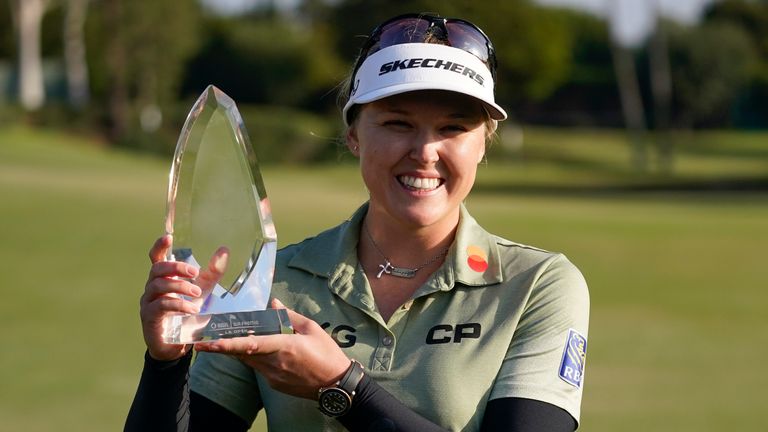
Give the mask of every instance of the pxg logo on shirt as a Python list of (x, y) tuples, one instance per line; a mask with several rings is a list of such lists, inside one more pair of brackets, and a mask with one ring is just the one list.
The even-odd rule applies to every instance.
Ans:
[(567, 337), (559, 372), (560, 378), (572, 385), (578, 388), (582, 387), (586, 354), (587, 342), (586, 338), (573, 329), (569, 329), (568, 337)]
[[(355, 345), (357, 337), (353, 334), (356, 332), (356, 328), (344, 324), (336, 325), (332, 330), (330, 335), (340, 348), (345, 348), (350, 347)], [(325, 322), (320, 325), (325, 331), (331, 327), (331, 323)]]
[(431, 68), (440, 69), (440, 68), (466, 76), (482, 86), (484, 83), (484, 77), (479, 73), (470, 68), (455, 62), (440, 59), (428, 58), (426, 59), (418, 58), (397, 60), (380, 65), (379, 76), (399, 70), (418, 68)]

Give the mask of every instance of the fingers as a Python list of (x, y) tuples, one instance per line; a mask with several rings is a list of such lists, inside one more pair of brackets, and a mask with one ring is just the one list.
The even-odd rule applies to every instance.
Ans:
[(163, 261), (155, 263), (151, 266), (148, 279), (151, 280), (156, 278), (167, 277), (194, 278), (198, 276), (199, 271), (195, 266), (181, 262), (175, 261)]
[(245, 355), (250, 356), (260, 354), (271, 354), (276, 352), (286, 346), (285, 335), (262, 335), (258, 336), (239, 337), (230, 339), (221, 339), (213, 342), (197, 344), (195, 348), (200, 351), (206, 351), (239, 356)]
[(208, 271), (214, 274), (220, 275), (223, 274), (226, 269), (229, 255), (229, 249), (221, 245), (212, 256), (209, 261), (208, 266)]
[(179, 294), (194, 298), (199, 297), (202, 293), (201, 288), (194, 284), (184, 279), (168, 278), (156, 278), (148, 282), (145, 288), (145, 292), (141, 300), (141, 304), (145, 304), (155, 300), (156, 298), (173, 294)]
[(182, 262), (167, 261), (173, 242), (172, 235), (164, 235), (155, 241), (149, 252), (149, 258), (152, 263), (144, 292), (140, 300), (140, 314), (144, 338), (150, 357), (160, 360), (173, 360), (182, 356), (190, 348), (185, 344), (167, 344), (164, 339), (164, 327), (163, 323), (166, 317), (176, 314), (187, 315), (199, 313), (200, 308), (197, 303), (202, 303), (202, 299), (188, 300), (201, 296), (201, 289), (188, 280), (195, 278), (199, 273), (196, 267)]
[(140, 306), (148, 303), (163, 295), (176, 294), (180, 294), (192, 297), (199, 297), (203, 291), (197, 286), (185, 278), (195, 278), (199, 273), (196, 267), (181, 262), (165, 261), (161, 261), (153, 264), (150, 270), (144, 293), (140, 300)]
[(156, 263), (162, 261), (164, 261), (170, 248), (172, 244), (172, 236), (167, 234), (156, 240), (149, 252), (149, 257), (152, 263)]
[[(269, 354), (276, 353), (290, 344), (291, 338), (295, 335), (274, 334), (276, 335), (265, 335), (231, 338), (233, 339), (223, 339), (208, 343), (199, 344), (195, 347), (200, 351), (205, 351), (221, 353), (239, 356), (249, 356), (259, 354)], [(310, 335), (314, 333), (323, 333), (325, 336), (325, 331), (316, 323), (312, 320), (292, 310), (287, 308), (277, 299), (273, 299), (271, 303), (272, 308), (277, 309), (285, 309), (296, 334), (306, 335)]]
[(164, 317), (168, 313), (191, 314), (195, 314), (199, 312), (199, 308), (195, 303), (183, 300), (184, 299), (178, 297), (164, 296), (146, 304), (140, 311), (142, 318), (151, 321), (153, 317)]
[(219, 280), (226, 270), (229, 253), (229, 250), (225, 247), (221, 247), (214, 253), (209, 262), (207, 268), (202, 271), (193, 265), (181, 262), (173, 261), (166, 261), (167, 254), (172, 245), (172, 235), (165, 235), (156, 240), (149, 253), (149, 257), (153, 264), (150, 270), (148, 278), (148, 284), (157, 278), (188, 278), (193, 279), (197, 278), (196, 283), (204, 290), (212, 288)]
[(229, 250), (225, 247), (220, 247), (212, 256), (209, 261), (207, 268), (201, 272), (196, 282), (204, 291), (211, 289), (219, 281), (226, 270), (229, 256)]

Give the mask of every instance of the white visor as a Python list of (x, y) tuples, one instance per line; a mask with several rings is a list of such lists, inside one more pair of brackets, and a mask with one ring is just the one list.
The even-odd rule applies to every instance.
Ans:
[(390, 46), (374, 53), (365, 60), (355, 75), (350, 97), (343, 109), (344, 122), (348, 124), (347, 112), (354, 104), (364, 104), (402, 93), (421, 90), (448, 90), (468, 95), (481, 100), (493, 120), (505, 120), (508, 114), (494, 101), (494, 83), (489, 69), (478, 57), (464, 50), (444, 45), (424, 43), (411, 43)]

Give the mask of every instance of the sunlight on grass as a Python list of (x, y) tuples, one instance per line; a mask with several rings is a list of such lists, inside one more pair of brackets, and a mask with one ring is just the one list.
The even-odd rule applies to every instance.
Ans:
[[(767, 272), (763, 263), (768, 239), (768, 193), (731, 194), (722, 192), (592, 193), (563, 193), (562, 186), (630, 184), (640, 180), (626, 165), (626, 151), (616, 133), (532, 130), (526, 156), (491, 158), (487, 167), (481, 167), (477, 186), (466, 205), (487, 229), (513, 240), (565, 253), (581, 268), (591, 285), (592, 315), (583, 420), (585, 431), (674, 431), (759, 430), (764, 423), (761, 411), (768, 403), (762, 364), (768, 353), (764, 340)], [(146, 252), (163, 227), (168, 160), (106, 150), (95, 143), (57, 133), (17, 129), (0, 131), (0, 260), (7, 271), (0, 311), (5, 327), (5, 348), (0, 359), (0, 406), (1, 430), (49, 431), (54, 430), (102, 431), (120, 429), (138, 381), (143, 353), (137, 306), (148, 268)], [(354, 164), (311, 167), (266, 167), (263, 172), (281, 245), (296, 242), (348, 217), (367, 196)], [(689, 177), (766, 176), (766, 146), (753, 136), (721, 133), (702, 138), (705, 147), (679, 155), (679, 165)], [(515, 193), (517, 187), (528, 184), (542, 188)], [(715, 136), (728, 141), (717, 146)], [(263, 430), (263, 418), (253, 430)]]

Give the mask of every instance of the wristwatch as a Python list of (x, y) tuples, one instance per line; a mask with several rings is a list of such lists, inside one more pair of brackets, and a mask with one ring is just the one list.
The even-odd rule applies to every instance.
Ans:
[(319, 410), (324, 414), (331, 417), (336, 417), (344, 415), (350, 410), (357, 385), (358, 385), (364, 375), (363, 367), (360, 363), (353, 359), (349, 368), (343, 377), (333, 385), (328, 387), (320, 388), (319, 393)]

